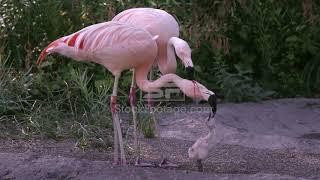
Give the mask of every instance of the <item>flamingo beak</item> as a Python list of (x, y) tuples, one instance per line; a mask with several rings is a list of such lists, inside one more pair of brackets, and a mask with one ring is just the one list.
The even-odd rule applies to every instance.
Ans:
[(200, 160), (199, 158), (196, 162), (198, 169), (199, 172), (203, 172), (203, 166), (201, 158)]
[(194, 68), (190, 66), (188, 66), (187, 68), (186, 66), (187, 78), (189, 80), (195, 80), (194, 77)]
[(213, 94), (209, 96), (208, 101), (209, 105), (213, 108), (212, 109), (213, 116), (210, 117), (214, 117), (216, 113), (217, 109), (217, 98), (215, 94)]

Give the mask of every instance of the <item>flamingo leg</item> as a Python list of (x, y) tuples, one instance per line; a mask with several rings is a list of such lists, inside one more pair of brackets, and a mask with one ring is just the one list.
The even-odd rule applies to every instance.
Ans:
[(136, 93), (135, 78), (135, 70), (132, 70), (132, 80), (130, 90), (130, 94), (129, 96), (130, 100), (130, 104), (132, 112), (134, 128), (134, 146), (135, 150), (139, 153), (137, 154), (140, 155), (140, 151), (138, 143), (137, 125), (137, 116), (136, 107), (137, 109), (136, 102), (136, 96), (135, 91)]
[[(177, 167), (179, 166), (173, 163), (169, 162), (168, 158), (163, 147), (163, 143), (160, 134), (160, 129), (159, 124), (155, 116), (155, 112), (154, 112), (152, 107), (153, 105), (151, 100), (151, 96), (149, 92), (148, 95), (148, 106), (150, 114), (154, 124), (156, 137), (158, 138), (159, 142), (159, 146), (161, 158), (162, 159), (159, 165), (159, 167), (167, 168), (168, 167)], [(154, 72), (152, 68), (150, 71), (149, 78), (149, 79), (151, 82), (153, 78), (153, 74)]]
[[(119, 140), (118, 135), (117, 126), (114, 119), (113, 114), (112, 116), (113, 120), (114, 136), (114, 156), (113, 154), (114, 158), (114, 163), (115, 165), (119, 164)], [(112, 96), (111, 98), (113, 98)]]
[(113, 121), (114, 129), (114, 162), (117, 163), (118, 163), (119, 153), (119, 147), (120, 149), (120, 154), (121, 164), (126, 164), (126, 161), (124, 147), (122, 136), (121, 128), (120, 123), (120, 119), (118, 113), (116, 112), (117, 98), (117, 91), (119, 82), (120, 74), (119, 74), (115, 76), (115, 78), (112, 96), (111, 97), (111, 108)]
[(130, 94), (129, 96), (131, 109), (132, 111), (133, 122), (134, 128), (134, 147), (136, 155), (136, 164), (138, 164), (140, 157), (140, 148), (138, 140), (137, 126), (137, 122), (136, 101), (136, 96), (135, 92), (136, 88), (135, 83), (135, 70), (132, 70), (132, 80), (130, 90)]
[(141, 163), (140, 160), (140, 152), (141, 154), (140, 147), (138, 133), (137, 126), (138, 128), (137, 117), (137, 111), (136, 113), (137, 108), (136, 103), (137, 103), (136, 98), (136, 93), (135, 95), (136, 90), (135, 79), (135, 70), (133, 70), (132, 81), (130, 91), (130, 96), (129, 94), (130, 100), (130, 104), (132, 112), (134, 128), (134, 145), (136, 156), (136, 160), (135, 165), (141, 167), (154, 167), (154, 165), (147, 163)]
[[(155, 117), (155, 115), (152, 107), (153, 105), (152, 101), (151, 100), (151, 95), (152, 94), (148, 93), (148, 100), (147, 98), (149, 113), (150, 111), (151, 118), (153, 121), (155, 127), (155, 131), (156, 137), (160, 138), (160, 134), (158, 126), (158, 123)], [(153, 68), (151, 68), (149, 76), (149, 80), (152, 81), (153, 77)]]

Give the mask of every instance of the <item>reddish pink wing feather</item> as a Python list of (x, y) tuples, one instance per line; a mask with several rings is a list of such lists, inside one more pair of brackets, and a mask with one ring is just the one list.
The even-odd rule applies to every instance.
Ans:
[(61, 41), (60, 39), (59, 39), (51, 43), (41, 52), (37, 61), (37, 64), (39, 64), (45, 59), (48, 54), (47, 50), (50, 48), (53, 48), (57, 46), (60, 40)]
[[(73, 47), (75, 46), (77, 39), (80, 34), (78, 33), (74, 34), (71, 38), (65, 38), (62, 42), (62, 38), (59, 39), (55, 41), (50, 44), (43, 50), (39, 56), (38, 61), (37, 59), (37, 64), (39, 64), (45, 59), (48, 54), (47, 50), (50, 48), (53, 48), (57, 46), (59, 42), (67, 43), (68, 46)], [(80, 43), (79, 48), (79, 49), (83, 49), (84, 43), (84, 38), (83, 38)]]
[(79, 49), (83, 49), (84, 45), (84, 39), (82, 39), (79, 46)]
[(68, 42), (68, 46), (74, 47), (77, 39), (79, 35), (79, 33), (75, 33), (77, 34), (74, 34)]

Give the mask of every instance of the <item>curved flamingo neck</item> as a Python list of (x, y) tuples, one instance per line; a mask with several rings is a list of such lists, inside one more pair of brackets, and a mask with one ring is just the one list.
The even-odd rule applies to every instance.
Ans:
[(193, 63), (191, 59), (190, 58), (182, 57), (178, 51), (182, 51), (181, 50), (186, 48), (186, 45), (189, 48), (188, 44), (183, 40), (177, 37), (171, 37), (168, 42), (167, 49), (168, 53), (167, 54), (168, 61), (173, 60), (176, 64), (176, 59), (175, 54), (177, 54), (177, 55), (184, 65), (185, 67), (189, 67), (189, 66), (193, 67)]
[(167, 73), (174, 73), (177, 67), (176, 55), (175, 54), (176, 45), (175, 38), (171, 37), (173, 38), (170, 38), (167, 44), (167, 58), (166, 56), (167, 60), (166, 65)]
[(181, 84), (178, 82), (182, 80), (182, 78), (181, 78), (175, 74), (166, 74), (154, 81), (150, 81), (147, 79), (148, 71), (149, 73), (149, 68), (142, 67), (135, 70), (136, 72), (136, 81), (137, 85), (142, 91), (149, 92), (155, 92), (159, 90), (160, 90), (160, 88), (165, 86), (167, 83), (172, 82), (176, 84), (179, 88), (182, 88), (178, 85)]
[(187, 96), (196, 99), (204, 100), (208, 101), (209, 97), (213, 94), (215, 94), (213, 92), (209, 90), (199, 83), (195, 81), (191, 81), (186, 79), (184, 79), (175, 74), (166, 74), (154, 81), (149, 81), (147, 78), (148, 73), (151, 67), (151, 65), (145, 65), (145, 66), (135, 69), (136, 73), (136, 77), (135, 75), (137, 85), (142, 91), (149, 92), (155, 92), (159, 91), (161, 87), (165, 87), (166, 84), (172, 82)]

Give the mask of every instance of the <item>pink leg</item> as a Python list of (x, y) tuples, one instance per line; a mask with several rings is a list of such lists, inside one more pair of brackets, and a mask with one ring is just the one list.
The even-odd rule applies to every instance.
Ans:
[(133, 69), (132, 83), (131, 85), (130, 92), (129, 96), (131, 109), (132, 110), (134, 129), (134, 145), (136, 156), (136, 160), (135, 165), (141, 167), (154, 167), (154, 165), (147, 163), (141, 163), (140, 160), (140, 147), (138, 138), (138, 134), (137, 125), (138, 127), (137, 119), (137, 115), (136, 111), (137, 107), (136, 104), (137, 106), (136, 93), (135, 95), (136, 90), (135, 81), (135, 72)]
[(119, 164), (119, 141), (117, 127), (116, 123), (114, 119), (114, 113), (116, 113), (116, 96), (111, 96), (110, 104), (112, 115), (113, 120), (114, 136), (114, 164), (117, 165)]
[[(159, 165), (159, 167), (167, 168), (172, 167), (174, 168), (177, 167), (179, 166), (175, 164), (170, 162), (166, 156), (165, 158), (163, 144), (160, 135), (160, 131), (158, 121), (156, 120), (155, 113), (153, 110), (153, 100), (152, 102), (151, 97), (149, 93), (148, 95), (148, 106), (151, 116), (152, 119), (154, 123), (156, 136), (159, 140), (160, 149), (159, 150), (161, 153), (161, 157), (162, 159)], [(153, 78), (153, 70), (150, 71), (149, 79), (152, 80)]]
[(133, 70), (132, 81), (130, 89), (130, 93), (129, 96), (130, 104), (132, 112), (134, 128), (134, 147), (137, 152), (139, 151), (138, 142), (137, 125), (137, 115), (136, 111), (137, 107), (136, 105), (137, 103), (136, 94), (135, 77), (135, 70)]
[(121, 129), (120, 122), (120, 120), (118, 114), (116, 110), (117, 100), (117, 91), (120, 75), (120, 74), (116, 76), (115, 75), (115, 80), (113, 90), (113, 95), (112, 93), (110, 104), (111, 102), (111, 109), (113, 121), (114, 129), (114, 163), (117, 163), (118, 165), (119, 157), (119, 147), (120, 149), (120, 154), (121, 164), (126, 164), (126, 162), (124, 148)]
[[(130, 104), (132, 108), (134, 127), (134, 134), (137, 135), (137, 125), (136, 116), (137, 118), (136, 111), (136, 95), (135, 93), (136, 89), (135, 87), (131, 87), (130, 90), (130, 97), (129, 95), (130, 100)], [(138, 141), (136, 137), (138, 136), (135, 136), (134, 145), (136, 149), (138, 146)]]

